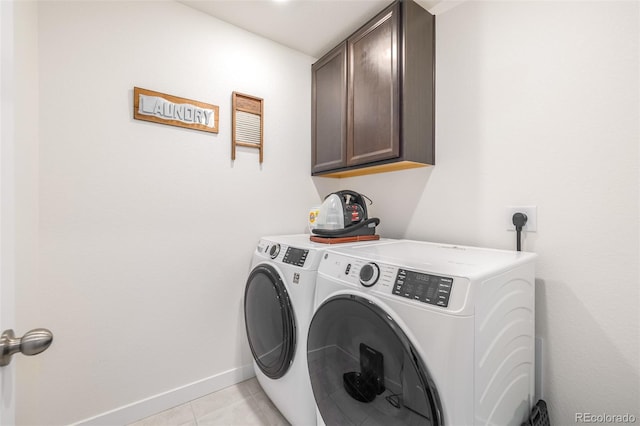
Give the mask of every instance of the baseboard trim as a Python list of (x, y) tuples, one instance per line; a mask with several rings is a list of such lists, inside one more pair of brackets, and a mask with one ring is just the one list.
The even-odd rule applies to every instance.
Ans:
[(177, 406), (232, 385), (236, 384), (255, 376), (252, 364), (248, 364), (168, 391), (153, 396), (80, 421), (72, 425), (91, 426), (108, 426), (129, 424), (146, 417)]

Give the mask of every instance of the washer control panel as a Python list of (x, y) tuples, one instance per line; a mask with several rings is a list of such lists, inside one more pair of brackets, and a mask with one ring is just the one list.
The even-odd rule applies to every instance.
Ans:
[(358, 288), (364, 291), (385, 294), (450, 310), (459, 310), (464, 304), (465, 295), (468, 290), (468, 279), (438, 274), (433, 271), (419, 271), (407, 268), (403, 265), (396, 265), (333, 253), (325, 253), (319, 267), (319, 273), (334, 280), (338, 280), (353, 288)]
[(393, 294), (410, 299), (444, 307), (448, 306), (453, 283), (453, 278), (427, 274), (400, 268), (397, 274), (395, 284), (393, 290)]

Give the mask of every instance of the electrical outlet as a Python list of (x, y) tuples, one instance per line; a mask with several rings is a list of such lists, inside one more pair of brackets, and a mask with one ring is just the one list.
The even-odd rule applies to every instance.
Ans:
[(513, 215), (518, 212), (523, 213), (527, 216), (527, 222), (523, 228), (523, 232), (537, 232), (537, 206), (507, 206), (505, 209), (505, 226), (508, 231), (515, 231), (515, 227), (513, 224)]

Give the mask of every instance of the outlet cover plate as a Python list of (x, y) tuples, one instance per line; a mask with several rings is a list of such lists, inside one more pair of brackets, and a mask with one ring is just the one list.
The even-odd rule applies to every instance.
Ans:
[(527, 217), (527, 222), (523, 228), (523, 232), (537, 232), (537, 206), (507, 206), (505, 209), (505, 226), (508, 231), (515, 231), (515, 227), (512, 220), (514, 214), (519, 212), (524, 213)]

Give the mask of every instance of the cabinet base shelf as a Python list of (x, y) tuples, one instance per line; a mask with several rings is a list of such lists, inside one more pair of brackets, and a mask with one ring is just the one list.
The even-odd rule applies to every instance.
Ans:
[(359, 168), (357, 169), (343, 170), (339, 171), (315, 174), (314, 176), (334, 178), (342, 178), (359, 176), (371, 174), (387, 172), (410, 169), (431, 166), (428, 164), (420, 163), (409, 161), (402, 161), (398, 162), (384, 164)]

